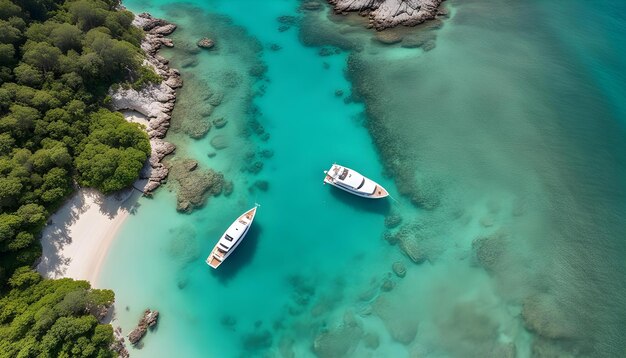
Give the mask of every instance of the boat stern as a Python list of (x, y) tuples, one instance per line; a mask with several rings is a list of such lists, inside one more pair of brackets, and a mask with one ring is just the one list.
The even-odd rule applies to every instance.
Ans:
[(222, 261), (218, 259), (212, 254), (206, 259), (206, 263), (211, 267), (214, 269), (216, 269), (219, 267), (222, 262)]

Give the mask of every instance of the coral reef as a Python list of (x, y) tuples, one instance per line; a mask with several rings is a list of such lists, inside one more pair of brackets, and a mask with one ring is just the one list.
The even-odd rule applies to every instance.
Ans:
[(522, 306), (522, 316), (524, 324), (529, 330), (545, 338), (552, 339), (563, 339), (574, 338), (577, 332), (575, 326), (567, 312), (563, 311), (563, 307), (553, 296), (546, 294), (536, 294), (525, 299)]
[(385, 217), (385, 219), (384, 223), (386, 228), (391, 229), (396, 227), (401, 224), (402, 220), (401, 216), (397, 214), (390, 214)]
[(194, 160), (188, 159), (182, 160), (173, 160), (170, 164), (170, 174), (178, 186), (177, 195), (177, 210), (183, 212), (190, 212), (195, 209), (204, 205), (209, 195), (218, 196), (222, 191), (224, 183), (224, 178), (222, 174), (211, 169), (203, 170), (197, 170), (198, 163)]
[(502, 256), (505, 254), (506, 250), (508, 235), (501, 230), (487, 236), (482, 236), (473, 240), (472, 247), (476, 254), (477, 261), (486, 269), (490, 271), (496, 270), (502, 262)]

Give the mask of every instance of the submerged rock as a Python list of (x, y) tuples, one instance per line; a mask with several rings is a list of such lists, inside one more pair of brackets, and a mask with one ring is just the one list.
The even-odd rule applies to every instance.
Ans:
[(359, 343), (363, 335), (363, 330), (360, 324), (352, 314), (346, 314), (344, 317), (344, 322), (336, 328), (319, 333), (316, 337), (313, 344), (313, 349), (316, 355), (321, 358), (326, 358), (345, 357), (350, 355)]
[(522, 306), (522, 316), (524, 324), (527, 329), (543, 337), (551, 339), (570, 339), (576, 337), (577, 330), (572, 317), (565, 310), (564, 305), (559, 304), (554, 296), (546, 294), (536, 294), (525, 299)]
[(159, 315), (159, 311), (153, 311), (147, 308), (139, 322), (138, 326), (127, 336), (131, 344), (136, 344), (144, 337), (147, 332), (148, 328), (154, 327), (157, 323)]
[(303, 10), (314, 11), (319, 10), (322, 8), (322, 4), (316, 1), (306, 1), (302, 3), (301, 7)]
[(242, 341), (243, 347), (247, 350), (251, 351), (255, 351), (268, 348), (272, 346), (273, 337), (270, 331), (266, 330), (262, 330), (247, 334), (243, 336)]
[(402, 278), (406, 276), (406, 268), (404, 264), (398, 261), (393, 263), (392, 268), (393, 272), (399, 277)]
[(205, 37), (201, 39), (196, 43), (198, 47), (206, 49), (210, 49), (214, 47), (215, 45), (215, 41), (212, 39)]
[(254, 182), (254, 187), (264, 192), (266, 192), (269, 188), (269, 182), (265, 180), (258, 180)]
[(170, 174), (177, 184), (177, 210), (183, 212), (189, 212), (204, 205), (209, 195), (217, 196), (221, 193), (224, 183), (224, 178), (222, 174), (211, 169), (203, 170), (196, 170), (197, 166), (197, 162), (189, 159), (172, 161), (170, 170)]
[(402, 220), (402, 216), (395, 214), (390, 214), (385, 217), (385, 219), (384, 223), (385, 227), (390, 229), (396, 227), (401, 224)]
[(262, 170), (264, 166), (263, 162), (259, 161), (254, 161), (256, 162), (249, 163), (249, 164), (245, 166), (245, 170), (253, 174), (257, 174)]
[(382, 320), (393, 339), (403, 344), (408, 344), (412, 342), (417, 334), (418, 326), (418, 318), (410, 311), (405, 313), (405, 309), (402, 304), (390, 300), (388, 296), (379, 296), (373, 304), (373, 313), (379, 317)]
[(432, 32), (422, 31), (414, 35), (410, 35), (406, 36), (402, 39), (401, 46), (405, 48), (419, 48), (423, 46), (430, 41), (435, 41), (436, 35)]
[(264, 158), (269, 158), (273, 157), (274, 153), (274, 151), (270, 149), (265, 149), (260, 152), (260, 156)]
[(284, 358), (295, 358), (295, 352), (293, 348), (295, 341), (291, 338), (283, 336), (280, 340), (279, 343), (279, 352), (281, 357)]
[(213, 148), (217, 150), (221, 150), (226, 148), (229, 146), (227, 137), (223, 135), (218, 135), (211, 139), (210, 143)]
[(225, 181), (223, 185), (224, 197), (225, 195), (227, 197), (231, 195), (234, 189), (234, 185), (232, 181)]
[(424, 262), (427, 258), (427, 253), (422, 248), (416, 240), (415, 237), (400, 236), (399, 241), (399, 246), (404, 253), (415, 263), (420, 264)]
[(378, 348), (380, 344), (380, 340), (379, 336), (375, 333), (368, 333), (363, 337), (365, 347), (369, 348), (374, 350)]
[(508, 236), (504, 231), (498, 231), (490, 235), (479, 237), (473, 240), (472, 247), (475, 252), (477, 261), (486, 269), (490, 271), (496, 270), (502, 262), (502, 258), (506, 251)]
[(429, 40), (431, 41), (427, 41), (422, 47), (423, 50), (425, 51), (429, 51), (435, 48), (436, 46), (436, 42), (433, 40)]
[(201, 118), (194, 118), (190, 117), (185, 120), (182, 125), (183, 131), (190, 137), (194, 139), (200, 139), (204, 137), (210, 131), (211, 127), (211, 123), (207, 119)]
[(212, 122), (215, 127), (219, 129), (225, 127), (228, 122), (228, 120), (223, 117), (221, 117), (214, 119)]
[(389, 278), (385, 278), (381, 286), (381, 290), (384, 292), (388, 292), (392, 290), (395, 286), (395, 283)]
[(400, 43), (403, 39), (402, 35), (396, 32), (390, 31), (380, 31), (375, 34), (374, 39), (380, 43), (388, 45)]

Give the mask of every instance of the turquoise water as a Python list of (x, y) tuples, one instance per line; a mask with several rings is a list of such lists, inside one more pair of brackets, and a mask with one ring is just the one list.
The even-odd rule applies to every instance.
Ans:
[[(626, 121), (625, 94), (624, 5), (608, 0), (589, 10), (584, 1), (529, 2), (474, 0), (448, 2), (453, 14), (436, 33), (436, 48), (430, 51), (381, 46), (370, 39), (372, 34), (346, 19), (329, 19), (325, 12), (299, 13), (297, 1), (219, 1), (186, 3), (131, 1), (124, 4), (136, 12), (147, 11), (177, 23), (174, 49), (163, 52), (183, 74), (184, 84), (168, 138), (178, 145), (176, 157), (195, 158), (202, 168), (213, 167), (235, 183), (232, 196), (211, 198), (206, 206), (188, 215), (176, 213), (175, 190), (167, 185), (152, 199), (141, 199), (134, 215), (125, 224), (111, 250), (98, 284), (116, 291), (117, 322), (127, 333), (147, 306), (162, 312), (159, 328), (144, 339), (145, 347), (130, 351), (136, 357), (342, 356), (369, 357), (442, 356), (622, 356), (626, 351), (622, 330), (626, 323), (626, 223)], [(389, 188), (393, 200), (370, 202), (322, 185), (322, 171), (335, 161), (355, 168)], [(212, 271), (203, 260), (231, 221), (256, 202), (261, 204), (252, 230), (237, 251), (218, 271)], [(227, 117), (226, 128), (212, 128), (205, 138), (194, 140), (185, 133), (191, 122)], [(192, 53), (197, 38), (214, 37), (218, 46), (211, 52)], [(319, 56), (318, 49), (301, 43), (339, 46), (347, 49), (331, 56)], [(222, 103), (207, 110), (205, 92), (223, 94)], [(403, 221), (397, 229), (385, 229), (385, 217), (399, 215)], [(390, 273), (393, 262), (401, 262), (408, 270), (404, 279)], [(214, 150), (209, 142), (218, 135), (230, 144), (225, 150)], [(286, 14), (302, 20), (302, 26), (278, 18)], [(402, 243), (391, 246), (383, 237), (399, 237)], [(266, 192), (255, 185), (258, 180), (269, 183)], [(256, 162), (262, 163), (262, 171), (248, 170)], [(414, 264), (404, 252), (421, 256)]]

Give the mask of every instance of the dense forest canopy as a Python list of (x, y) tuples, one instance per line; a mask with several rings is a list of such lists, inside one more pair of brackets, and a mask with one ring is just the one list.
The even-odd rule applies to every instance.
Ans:
[(15, 269), (23, 265), (30, 265), (41, 255), (37, 237), (50, 213), (72, 192), (74, 183), (95, 187), (106, 193), (124, 188), (135, 180), (150, 151), (147, 135), (135, 125), (125, 121), (122, 116), (101, 108), (107, 89), (114, 83), (127, 79), (131, 73), (141, 73), (142, 53), (139, 46), (143, 33), (131, 24), (133, 16), (130, 12), (116, 9), (117, 1), (87, 0), (64, 1), (54, 0), (0, 0), (0, 283), (5, 283)]
[(91, 290), (88, 283), (69, 280), (43, 280), (31, 268), (41, 254), (38, 237), (49, 216), (73, 191), (76, 184), (94, 187), (106, 193), (124, 188), (135, 180), (150, 151), (148, 137), (138, 125), (126, 122), (119, 113), (113, 113), (104, 108), (107, 91), (112, 84), (130, 80), (134, 75), (137, 84), (154, 79), (155, 73), (142, 66), (143, 54), (139, 46), (143, 32), (132, 25), (133, 13), (118, 9), (119, 3), (114, 0), (0, 0), (0, 298), (0, 357), (58, 356), (105, 357), (110, 355), (107, 348), (112, 337), (110, 326), (98, 324), (92, 308), (113, 300), (112, 291)]

